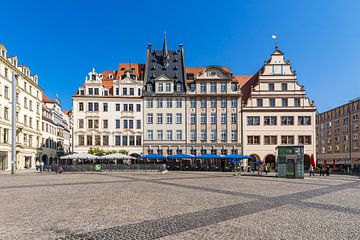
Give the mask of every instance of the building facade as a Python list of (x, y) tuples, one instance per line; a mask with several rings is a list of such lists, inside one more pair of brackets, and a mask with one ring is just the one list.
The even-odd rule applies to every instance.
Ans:
[(317, 159), (319, 164), (323, 164), (325, 160), (329, 164), (335, 164), (340, 168), (345, 169), (348, 171), (358, 165), (360, 165), (360, 145), (359, 140), (360, 130), (359, 126), (360, 122), (359, 118), (360, 114), (360, 98), (356, 98), (343, 105), (319, 114), (316, 117), (316, 124), (317, 140), (316, 144), (317, 150)]
[(53, 100), (48, 98), (44, 93), (42, 97), (43, 102), (42, 107), (42, 120), (41, 129), (42, 133), (41, 144), (41, 159), (46, 165), (50, 164), (57, 163), (60, 157), (71, 152), (70, 136), (71, 137), (69, 116), (61, 109), (61, 105), (59, 99)]
[(316, 159), (316, 138), (315, 123), (316, 109), (314, 103), (310, 101), (306, 94), (304, 87), (298, 83), (296, 72), (291, 69), (290, 61), (285, 61), (284, 54), (280, 51), (276, 44), (276, 50), (272, 53), (270, 58), (258, 72), (258, 73), (252, 76), (237, 76), (242, 89), (243, 97), (242, 118), (244, 145), (243, 151), (245, 155), (253, 156), (253, 161), (244, 164), (250, 165), (254, 165), (256, 160), (260, 160), (275, 167), (277, 155), (277, 146), (286, 145), (304, 145), (305, 163), (307, 165), (312, 154)]
[(143, 118), (142, 90), (143, 84), (142, 76), (144, 71), (144, 65), (138, 64), (131, 65), (125, 64), (120, 64), (117, 71), (106, 71), (102, 74), (98, 73), (93, 69), (88, 75), (84, 84), (73, 97), (73, 121), (74, 143), (74, 152), (87, 152), (91, 148), (99, 148), (106, 151), (119, 150), (127, 150), (131, 154), (142, 154)]
[(144, 104), (144, 153), (147, 154), (155, 153), (169, 155), (187, 152), (186, 145), (186, 108), (185, 103), (187, 86), (185, 80), (185, 72), (184, 49), (181, 44), (178, 50), (168, 50), (165, 36), (162, 50), (153, 50), (150, 43), (147, 49), (145, 74), (144, 81), (144, 94), (143, 98)]
[(236, 78), (228, 68), (217, 66), (210, 66), (203, 68), (187, 68), (186, 71), (187, 82), (189, 86), (186, 99), (187, 125), (187, 135), (186, 142), (188, 150), (187, 152), (192, 155), (209, 154), (225, 155), (238, 153), (242, 153), (240, 113), (241, 101), (241, 91)]
[(8, 57), (6, 47), (0, 44), (0, 170), (11, 170), (11, 124), (12, 118), (11, 114), (12, 108), (11, 102), (12, 96), (12, 81), (13, 73), (17, 75), (17, 85), (16, 92), (17, 102), (16, 106), (17, 122), (16, 148), (17, 146), (16, 159), (16, 163), (17, 169), (34, 168), (36, 159), (39, 159), (39, 151), (41, 135), (40, 125), (42, 120), (41, 108), (42, 94), (42, 90), (38, 84), (38, 75), (31, 75), (30, 69), (27, 66), (19, 65), (17, 56)]

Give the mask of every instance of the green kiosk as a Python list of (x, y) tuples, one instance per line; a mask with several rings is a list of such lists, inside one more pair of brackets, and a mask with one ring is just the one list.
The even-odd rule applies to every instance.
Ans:
[(278, 177), (291, 178), (304, 178), (304, 146), (279, 146), (277, 147), (278, 155), (277, 159), (278, 169)]

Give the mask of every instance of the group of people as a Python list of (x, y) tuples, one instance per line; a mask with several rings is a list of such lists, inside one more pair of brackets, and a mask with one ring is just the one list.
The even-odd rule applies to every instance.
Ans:
[(41, 161), (37, 160), (35, 164), (36, 168), (36, 172), (40, 172), (44, 171), (44, 167), (45, 165), (43, 161)]
[[(325, 176), (325, 174), (328, 176), (330, 176), (330, 168), (331, 167), (327, 166), (325, 168), (322, 166), (319, 167), (319, 172), (320, 176)], [(315, 174), (314, 167), (311, 165), (310, 165), (309, 170), (309, 174), (310, 178), (311, 176), (315, 176)]]

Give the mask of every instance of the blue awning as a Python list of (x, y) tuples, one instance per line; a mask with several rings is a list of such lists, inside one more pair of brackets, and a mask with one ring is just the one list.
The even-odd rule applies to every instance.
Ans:
[(191, 159), (195, 157), (190, 155), (184, 154), (175, 154), (177, 155), (173, 155), (166, 157), (169, 159)]
[(223, 156), (223, 158), (230, 159), (252, 159), (252, 157), (243, 155), (241, 154), (229, 154), (231, 155)]
[(139, 157), (142, 159), (163, 159), (166, 157), (160, 154), (148, 154), (150, 155), (146, 155)]
[(196, 158), (205, 159), (220, 159), (223, 157), (213, 154), (202, 154), (204, 155), (196, 156)]

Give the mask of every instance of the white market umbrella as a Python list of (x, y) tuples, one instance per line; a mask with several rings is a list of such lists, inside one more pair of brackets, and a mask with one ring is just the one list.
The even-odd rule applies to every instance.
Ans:
[(83, 153), (75, 153), (77, 154), (72, 154), (65, 156), (60, 157), (61, 160), (75, 159), (88, 160), (94, 160), (98, 158), (97, 156), (91, 154)]
[(131, 156), (119, 153), (113, 153), (115, 154), (111, 154), (99, 157), (97, 158), (100, 159), (110, 160), (113, 159), (126, 160), (130, 160), (137, 159)]

